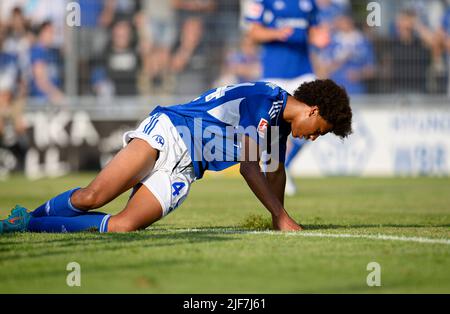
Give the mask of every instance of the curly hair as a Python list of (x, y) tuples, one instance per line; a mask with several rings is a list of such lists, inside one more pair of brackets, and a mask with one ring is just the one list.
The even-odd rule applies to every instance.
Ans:
[(304, 103), (309, 106), (317, 106), (321, 117), (333, 126), (331, 132), (344, 139), (352, 133), (352, 110), (350, 106), (349, 96), (344, 88), (339, 86), (333, 81), (329, 79), (325, 80), (317, 80), (302, 84), (294, 93), (294, 97), (295, 99)]

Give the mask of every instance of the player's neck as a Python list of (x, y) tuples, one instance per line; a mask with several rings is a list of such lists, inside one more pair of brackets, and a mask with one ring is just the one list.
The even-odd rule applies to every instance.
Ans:
[(292, 96), (288, 96), (285, 109), (283, 113), (283, 119), (288, 123), (292, 123), (295, 117), (299, 115), (303, 115), (307, 114), (305, 108), (306, 110), (308, 106), (301, 102), (297, 100)]

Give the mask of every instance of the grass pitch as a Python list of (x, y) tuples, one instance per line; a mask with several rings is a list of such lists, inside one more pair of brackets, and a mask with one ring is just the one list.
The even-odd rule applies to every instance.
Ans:
[[(171, 215), (145, 231), (126, 234), (17, 234), (0, 236), (0, 293), (38, 292), (75, 293), (420, 293), (450, 293), (450, 178), (385, 179), (333, 178), (297, 180), (301, 194), (286, 200), (286, 207), (294, 218), (308, 229), (304, 234), (286, 234), (264, 231), (270, 224), (268, 212), (258, 202), (242, 179), (211, 177), (193, 184), (189, 199)], [(93, 174), (81, 174), (55, 179), (48, 179), (30, 182), (21, 177), (14, 177), (0, 184), (0, 217), (4, 218), (16, 202), (31, 209), (58, 193), (72, 187), (85, 185), (93, 178)], [(73, 260), (81, 265), (81, 287), (67, 287), (67, 264)], [(381, 287), (367, 287), (366, 278), (370, 272), (366, 268), (371, 261), (381, 265)], [(103, 209), (111, 214), (119, 211), (126, 202), (128, 195), (124, 195)]]

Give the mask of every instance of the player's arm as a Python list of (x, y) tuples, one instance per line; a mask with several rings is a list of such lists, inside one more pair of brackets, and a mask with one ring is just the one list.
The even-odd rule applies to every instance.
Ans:
[(308, 32), (309, 38), (309, 43), (314, 46), (315, 46), (320, 49), (324, 48), (330, 43), (331, 39), (330, 31), (328, 27), (324, 24), (320, 24), (322, 25), (311, 26)]
[(62, 91), (50, 81), (48, 74), (48, 68), (46, 63), (42, 61), (38, 61), (33, 64), (32, 69), (33, 74), (36, 82), (37, 87), (47, 95), (52, 102), (56, 104), (60, 104), (64, 98), (64, 95)]
[(283, 163), (278, 163), (278, 168), (274, 171), (266, 172), (266, 177), (267, 181), (273, 192), (280, 201), (283, 206), (284, 206), (284, 200), (286, 181), (286, 175), (285, 168)]
[[(244, 136), (242, 140), (243, 144), (242, 160), (240, 164), (240, 172), (255, 195), (268, 210), (272, 216), (273, 228), (277, 230), (286, 231), (298, 231), (302, 229), (288, 214), (284, 208), (283, 203), (277, 193), (272, 190), (267, 179), (262, 172), (259, 165), (259, 158), (252, 158), (254, 155), (259, 156), (259, 151), (257, 143), (248, 136)], [(280, 178), (273, 177), (273, 179), (279, 180)]]
[(254, 41), (258, 43), (263, 43), (277, 41), (287, 41), (288, 39), (293, 33), (293, 29), (288, 27), (278, 28), (272, 28), (266, 27), (259, 23), (254, 22), (249, 25), (248, 32), (248, 36)]

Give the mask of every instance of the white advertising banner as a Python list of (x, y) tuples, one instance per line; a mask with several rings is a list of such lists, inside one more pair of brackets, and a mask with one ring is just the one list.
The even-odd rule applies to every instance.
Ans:
[(313, 142), (308, 142), (294, 160), (290, 170), (293, 175), (299, 176), (343, 175), (356, 176), (417, 176), (421, 175), (440, 176), (447, 176), (450, 172), (450, 108), (420, 108), (390, 109), (385, 107), (378, 109), (371, 107), (354, 110), (354, 134), (347, 139), (342, 140), (331, 134), (325, 136)]

